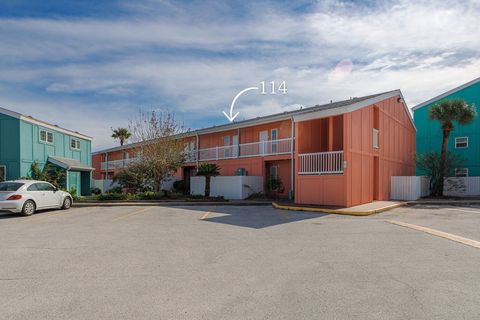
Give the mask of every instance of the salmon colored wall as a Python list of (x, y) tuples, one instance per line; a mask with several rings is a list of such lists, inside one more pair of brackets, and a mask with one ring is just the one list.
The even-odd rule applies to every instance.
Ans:
[[(374, 200), (390, 200), (390, 177), (397, 175), (414, 175), (415, 130), (402, 103), (396, 100), (400, 97), (393, 97), (373, 105), (342, 115), (344, 156), (347, 165), (343, 174), (315, 176), (296, 175), (296, 202), (307, 204), (327, 204), (345, 206), (352, 206), (370, 202)], [(299, 153), (305, 153), (301, 144), (305, 143), (309, 146), (311, 137), (303, 137), (304, 129), (308, 122), (315, 124), (318, 120), (297, 123), (296, 130), (297, 143), (296, 148), (296, 160)], [(378, 107), (379, 129), (379, 149), (373, 149), (374, 107)], [(374, 182), (374, 157), (378, 157), (378, 182)], [(339, 141), (335, 133), (333, 145), (338, 145)], [(377, 183), (378, 192), (374, 195), (374, 187)], [(298, 172), (297, 159), (295, 172)]]
[[(346, 174), (347, 178), (348, 198), (347, 205), (351, 206), (378, 200), (390, 200), (390, 176), (409, 175), (414, 175), (415, 171), (414, 157), (416, 132), (402, 103), (398, 101), (398, 96), (380, 102), (345, 115), (346, 123), (350, 123), (349, 129), (346, 130), (348, 138), (349, 151), (346, 155), (348, 159), (348, 165)], [(379, 149), (373, 148), (374, 109), (377, 106), (379, 113)], [(375, 177), (374, 166), (374, 157), (378, 157), (378, 193), (374, 194)]]
[(240, 143), (246, 143), (255, 142), (259, 141), (259, 135), (261, 131), (268, 131), (268, 139), (271, 139), (271, 129), (277, 129), (278, 131), (277, 135), (277, 139), (291, 138), (291, 120), (285, 120), (281, 121), (260, 125), (243, 128), (240, 129)]
[[(321, 152), (343, 150), (343, 116), (336, 116), (330, 118), (316, 119), (308, 121), (298, 122), (296, 124), (299, 134), (295, 136), (299, 146), (299, 153), (306, 153)], [(332, 146), (330, 149), (330, 138)]]
[(284, 192), (280, 194), (283, 196), (287, 196), (289, 192), (291, 189), (291, 163), (290, 159), (286, 160), (281, 160), (267, 161), (266, 164), (266, 177), (269, 173), (269, 170), (268, 172), (270, 166), (277, 166), (278, 168), (278, 176), (282, 182), (284, 190)]
[(101, 168), (101, 163), (103, 160), (103, 156), (100, 154), (94, 154), (96, 155), (92, 155), (92, 167), (96, 169), (92, 172), (92, 178), (97, 180), (102, 179), (102, 174), (100, 170)]

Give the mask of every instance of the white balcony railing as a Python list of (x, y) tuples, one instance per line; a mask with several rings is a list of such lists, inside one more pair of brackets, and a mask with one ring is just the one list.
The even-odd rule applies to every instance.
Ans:
[[(285, 139), (264, 141), (235, 145), (224, 146), (202, 149), (198, 150), (198, 157), (199, 161), (205, 161), (229, 159), (244, 157), (250, 157), (274, 155), (287, 154), (291, 153), (292, 149), (292, 138), (287, 138)], [(109, 170), (122, 169), (138, 158), (132, 158), (130, 159), (109, 161), (101, 163), (101, 170)], [(197, 158), (197, 150), (189, 150), (185, 152), (185, 160), (187, 163), (196, 162)]]
[(110, 170), (121, 169), (127, 166), (132, 162), (136, 160), (138, 158), (128, 158), (130, 159), (116, 160), (115, 160), (104, 162), (101, 163), (101, 170)]
[(292, 138), (287, 138), (285, 139), (264, 141), (234, 145), (216, 147), (212, 148), (202, 149), (199, 150), (199, 161), (217, 160), (245, 157), (267, 156), (272, 155), (287, 154), (291, 152), (292, 148)]
[(299, 174), (307, 175), (328, 174), (336, 174), (343, 173), (343, 165), (344, 167), (343, 158), (343, 151), (332, 151), (330, 152), (325, 152), (302, 154), (299, 155)]

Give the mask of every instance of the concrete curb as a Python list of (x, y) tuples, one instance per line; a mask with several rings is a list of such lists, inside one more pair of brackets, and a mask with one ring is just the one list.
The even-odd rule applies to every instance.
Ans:
[(282, 205), (272, 202), (272, 206), (276, 209), (296, 211), (314, 212), (321, 213), (326, 213), (343, 215), (358, 216), (367, 216), (379, 213), (393, 209), (405, 205), (405, 203), (400, 203), (392, 205), (377, 209), (366, 211), (354, 211), (338, 209), (328, 209), (324, 208), (308, 207), (288, 205)]
[(117, 206), (121, 207), (130, 206), (162, 206), (166, 207), (171, 206), (267, 206), (271, 205), (271, 202), (225, 202), (220, 202), (77, 202), (72, 205), (72, 207), (113, 207)]
[(453, 206), (457, 205), (480, 204), (480, 200), (417, 200), (413, 201), (408, 201), (406, 204), (410, 206), (413, 205), (453, 205)]

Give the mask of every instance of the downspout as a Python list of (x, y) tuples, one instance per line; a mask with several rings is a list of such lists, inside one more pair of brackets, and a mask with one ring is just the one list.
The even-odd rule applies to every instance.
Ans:
[(240, 140), (241, 142), (240, 137), (240, 128), (237, 128), (237, 140), (238, 138), (236, 149), (237, 147), (237, 157), (241, 156), (240, 155)]
[(292, 200), (294, 197), (294, 184), (295, 186), (294, 178), (295, 180), (294, 170), (295, 166), (294, 165), (294, 140), (295, 124), (293, 116), (291, 118), (291, 187), (289, 195), (289, 199)]
[(200, 156), (199, 149), (199, 136), (197, 132), (196, 135), (196, 151), (195, 149), (196, 155), (196, 166), (198, 170), (199, 162), (199, 154)]

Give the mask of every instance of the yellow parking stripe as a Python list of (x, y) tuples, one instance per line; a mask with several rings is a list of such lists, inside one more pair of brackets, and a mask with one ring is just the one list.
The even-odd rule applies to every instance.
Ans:
[(466, 238), (460, 236), (429, 228), (398, 221), (388, 220), (386, 222), (408, 228), (424, 232), (429, 234), (447, 239), (453, 241), (457, 242), (473, 247), (480, 249), (480, 242), (478, 241)]
[(200, 219), (201, 220), (207, 219), (211, 212), (212, 211), (209, 211), (205, 213)]
[(140, 209), (136, 211), (123, 215), (112, 220), (112, 222), (114, 222), (131, 217), (139, 214), (148, 210), (152, 209), (154, 207), (149, 207), (141, 209)]

